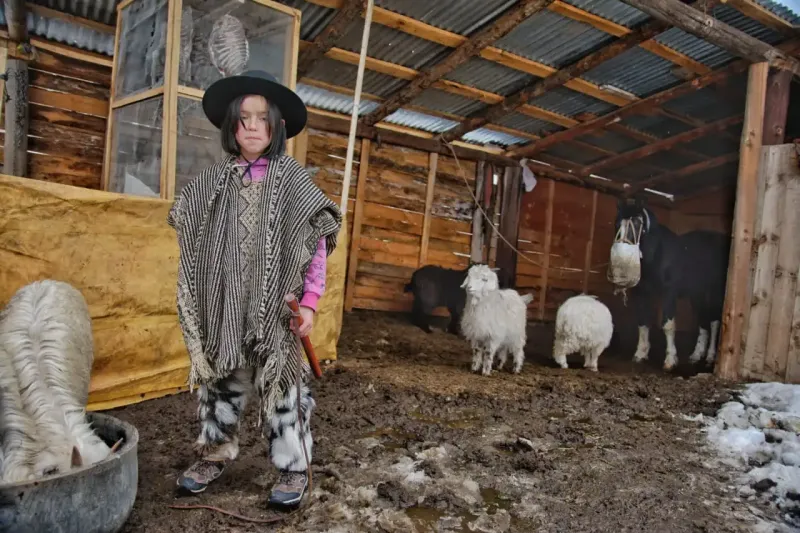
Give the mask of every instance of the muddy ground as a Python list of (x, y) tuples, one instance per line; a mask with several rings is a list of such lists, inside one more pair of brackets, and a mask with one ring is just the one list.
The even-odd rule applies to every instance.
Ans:
[(194, 397), (183, 394), (115, 410), (111, 413), (136, 425), (140, 433), (138, 501), (124, 531), (155, 533), (277, 531), (352, 532), (535, 532), (707, 532), (774, 531), (764, 520), (777, 520), (774, 511), (737, 500), (731, 473), (716, 464), (711, 453), (703, 448), (703, 434), (681, 415), (713, 414), (730, 393), (710, 375), (699, 375), (685, 362), (694, 345), (693, 335), (678, 339), (682, 366), (672, 376), (662, 373), (663, 343), (654, 338), (650, 362), (635, 366), (631, 361), (633, 347), (617, 339), (599, 361), (600, 374), (583, 371), (579, 358), (570, 358), (571, 369), (561, 371), (549, 358), (552, 335), (549, 326), (534, 326), (529, 337), (527, 362), (517, 377), (504, 370), (485, 377), (469, 373), (469, 349), (464, 341), (440, 331), (428, 335), (406, 323), (405, 317), (359, 312), (346, 316), (340, 344), (340, 361), (329, 366), (322, 380), (313, 384), (318, 404), (312, 424), (315, 439), (313, 504), (302, 513), (273, 526), (251, 524), (207, 510), (172, 510), (170, 504), (207, 504), (261, 519), (277, 515), (265, 505), (275, 475), (256, 427), (256, 411), (250, 408), (243, 429), (241, 457), (201, 497), (176, 497), (175, 477), (194, 460), (190, 447), (198, 429)]

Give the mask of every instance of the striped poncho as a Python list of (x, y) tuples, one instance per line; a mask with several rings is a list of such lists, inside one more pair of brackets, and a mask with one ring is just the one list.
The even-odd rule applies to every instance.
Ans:
[[(257, 383), (262, 402), (260, 419), (272, 417), (277, 402), (295, 383), (298, 371), (308, 371), (308, 364), (298, 367), (297, 344), (289, 328), (291, 315), (284, 303), (284, 296), (290, 292), (301, 299), (304, 277), (321, 238), (325, 237), (328, 256), (334, 250), (342, 219), (340, 210), (311, 180), (307, 172), (291, 156), (285, 155), (271, 163), (260, 194), (260, 207), (251, 266), (251, 280), (245, 280), (242, 274), (237, 203), (241, 171), (234, 156), (228, 156), (205, 170), (185, 187), (169, 213), (168, 223), (176, 230), (180, 253), (177, 292), (177, 303), (180, 322), (191, 363), (189, 386), (224, 378), (237, 368), (247, 366), (255, 368), (259, 377)], [(243, 302), (256, 299), (258, 305), (248, 306)]]

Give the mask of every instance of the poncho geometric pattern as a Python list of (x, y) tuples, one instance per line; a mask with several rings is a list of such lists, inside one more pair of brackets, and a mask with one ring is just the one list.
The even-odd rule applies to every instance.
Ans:
[[(309, 372), (308, 364), (298, 365), (297, 343), (289, 327), (291, 315), (284, 302), (285, 295), (291, 292), (298, 299), (302, 298), (303, 281), (320, 239), (325, 236), (328, 256), (335, 249), (342, 218), (339, 208), (315, 185), (306, 171), (291, 156), (283, 155), (276, 161), (271, 161), (260, 194), (260, 207), (249, 283), (242, 276), (237, 199), (242, 172), (234, 156), (227, 156), (220, 162), (209, 167), (183, 189), (168, 215), (168, 223), (176, 230), (180, 252), (177, 291), (178, 314), (184, 338), (191, 361), (189, 380), (190, 387), (224, 378), (237, 368), (248, 366), (256, 369), (261, 406), (259, 421), (272, 418), (277, 403), (295, 383), (298, 371)], [(254, 299), (260, 303), (250, 313), (243, 302)], [(243, 291), (250, 291), (249, 298), (243, 299)]]

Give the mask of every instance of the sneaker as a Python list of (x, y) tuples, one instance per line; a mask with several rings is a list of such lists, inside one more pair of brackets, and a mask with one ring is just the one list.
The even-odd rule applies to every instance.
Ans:
[(180, 476), (177, 481), (177, 486), (194, 494), (204, 492), (209, 484), (220, 476), (226, 467), (228, 462), (221, 460), (215, 460), (201, 459), (195, 463)]
[(273, 487), (269, 500), (270, 504), (282, 506), (293, 506), (299, 504), (303, 497), (308, 483), (307, 472), (298, 472), (282, 471), (278, 481)]

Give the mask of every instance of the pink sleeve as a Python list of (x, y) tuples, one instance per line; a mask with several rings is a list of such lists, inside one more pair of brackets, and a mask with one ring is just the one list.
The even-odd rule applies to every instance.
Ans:
[(326, 263), (327, 254), (326, 251), (326, 238), (324, 237), (319, 241), (316, 253), (307, 271), (304, 284), (304, 294), (300, 301), (300, 305), (310, 308), (316, 311), (318, 301), (325, 291)]

